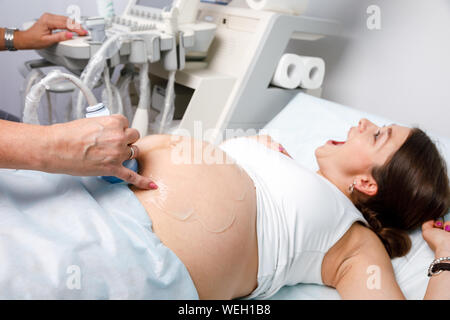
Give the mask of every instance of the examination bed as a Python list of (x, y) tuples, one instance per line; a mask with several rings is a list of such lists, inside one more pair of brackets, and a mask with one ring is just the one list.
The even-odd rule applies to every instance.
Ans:
[[(301, 92), (264, 128), (276, 141), (281, 143), (295, 160), (309, 168), (316, 170), (317, 166), (314, 155), (314, 150), (330, 139), (345, 141), (350, 127), (356, 125), (361, 118), (366, 118), (379, 125), (388, 125), (395, 122), (384, 118), (310, 96)], [(422, 299), (425, 293), (428, 281), (427, 270), (435, 256), (422, 237), (420, 229), (410, 233), (412, 244), (412, 249), (405, 257), (393, 259), (392, 261), (398, 283), (407, 299)], [(301, 284), (283, 288), (271, 299), (341, 299), (336, 290), (329, 287), (309, 284)], [(428, 131), (427, 132), (436, 142), (450, 168), (450, 139)], [(450, 213), (445, 217), (450, 220)]]
[[(111, 185), (97, 178), (82, 178), (31, 171), (13, 170), (0, 170), (0, 299), (198, 299), (197, 294), (187, 270), (173, 253), (165, 247), (151, 230), (152, 225), (144, 208), (126, 185)], [(365, 117), (380, 125), (393, 123), (385, 119), (300, 93), (266, 127), (265, 132), (284, 145), (290, 154), (299, 162), (312, 169), (317, 169), (314, 154), (315, 149), (329, 139), (345, 139), (349, 128)], [(413, 245), (411, 252), (405, 257), (392, 260), (399, 285), (408, 299), (421, 299), (424, 295), (428, 280), (427, 269), (433, 258), (433, 254), (418, 230), (411, 233)], [(283, 288), (271, 299), (340, 299), (335, 290), (324, 286), (302, 284)], [(428, 133), (439, 141), (439, 145), (446, 159), (450, 162), (450, 139)]]

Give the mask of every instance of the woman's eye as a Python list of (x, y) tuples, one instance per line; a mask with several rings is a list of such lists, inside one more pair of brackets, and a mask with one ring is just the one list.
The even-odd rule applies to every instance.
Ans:
[(375, 142), (381, 133), (381, 130), (379, 130), (374, 136)]

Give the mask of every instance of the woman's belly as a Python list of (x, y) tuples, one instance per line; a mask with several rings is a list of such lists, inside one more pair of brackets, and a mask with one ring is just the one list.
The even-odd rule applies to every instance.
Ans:
[[(142, 175), (151, 177), (160, 188), (154, 192), (132, 189), (147, 211), (153, 223), (154, 232), (158, 235), (162, 242), (176, 254), (188, 269), (201, 299), (227, 299), (240, 297), (250, 294), (257, 286), (258, 261), (256, 227), (256, 195), (254, 185), (249, 176), (229, 159), (224, 152), (207, 144), (186, 138), (167, 136), (151, 136), (137, 142), (141, 153), (138, 159)], [(174, 139), (179, 139), (177, 144)]]

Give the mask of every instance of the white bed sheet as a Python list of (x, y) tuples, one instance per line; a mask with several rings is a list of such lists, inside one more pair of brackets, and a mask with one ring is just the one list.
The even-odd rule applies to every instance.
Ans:
[[(345, 141), (350, 127), (355, 126), (361, 118), (366, 118), (379, 125), (388, 125), (395, 122), (388, 119), (331, 102), (313, 97), (300, 92), (263, 130), (284, 146), (292, 157), (302, 164), (314, 170), (318, 169), (314, 154), (314, 150), (330, 139)], [(400, 287), (407, 299), (422, 299), (425, 293), (428, 282), (427, 268), (435, 256), (424, 240), (419, 229), (410, 233), (412, 244), (412, 249), (405, 257), (397, 258), (392, 260), (396, 277)], [(303, 284), (293, 286), (285, 287), (270, 299), (290, 300), (295, 299), (336, 300), (341, 298), (335, 289), (324, 286)], [(428, 131), (447, 161), (447, 165), (450, 169), (450, 139)], [(450, 213), (445, 217), (450, 220)]]

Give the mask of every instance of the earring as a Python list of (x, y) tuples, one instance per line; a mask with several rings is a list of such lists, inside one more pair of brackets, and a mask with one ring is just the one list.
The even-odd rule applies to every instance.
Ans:
[(349, 192), (352, 193), (354, 192), (354, 189), (357, 183), (356, 179), (349, 187)]

